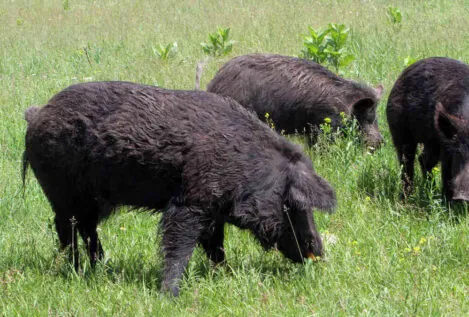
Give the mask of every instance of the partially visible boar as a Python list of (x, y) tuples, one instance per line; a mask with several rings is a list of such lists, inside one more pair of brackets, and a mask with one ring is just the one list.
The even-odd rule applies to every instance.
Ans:
[(368, 145), (376, 148), (384, 141), (379, 131), (376, 115), (376, 109), (384, 88), (380, 85), (374, 89), (340, 77), (336, 75), (317, 63), (303, 59), (279, 55), (257, 54), (237, 57), (227, 62), (218, 72), (207, 87), (207, 91), (233, 98), (244, 106), (255, 111), (262, 121), (268, 112), (278, 132), (284, 129), (285, 133), (306, 132), (316, 135), (320, 124), (324, 123), (325, 118), (331, 118), (331, 125), (335, 128), (342, 124), (340, 113), (356, 118), (364, 135), (364, 139)]
[(447, 199), (452, 200), (469, 201), (469, 66), (459, 61), (447, 58), (434, 57), (421, 60), (406, 68), (396, 82), (389, 96), (387, 107), (387, 118), (399, 161), (403, 168), (402, 179), (405, 195), (409, 194), (412, 189), (414, 174), (414, 161), (416, 153), (417, 144), (424, 144), (424, 151), (419, 157), (422, 173), (430, 173), (436, 164), (441, 160), (443, 186), (443, 190)]
[[(310, 160), (295, 146), (260, 122), (256, 117), (233, 100), (205, 92), (168, 90), (125, 82), (97, 82), (70, 86), (56, 95), (42, 108), (29, 108), (25, 114), (28, 124), (23, 166), (23, 181), (29, 162), (55, 213), (55, 224), (62, 248), (71, 247), (78, 231), (87, 245), (92, 264), (104, 256), (96, 229), (99, 221), (109, 216), (117, 206), (125, 205), (157, 211), (162, 209), (163, 249), (165, 258), (163, 288), (177, 295), (179, 291), (178, 282), (196, 245), (201, 244), (210, 259), (221, 263), (225, 258), (223, 247), (224, 224), (229, 223), (251, 231), (265, 249), (276, 247), (290, 259), (297, 262), (323, 254), (323, 244), (315, 226), (312, 209), (317, 208), (332, 211), (336, 203), (334, 191), (327, 182), (315, 173)], [(78, 269), (78, 249), (73, 245), (75, 264)]]

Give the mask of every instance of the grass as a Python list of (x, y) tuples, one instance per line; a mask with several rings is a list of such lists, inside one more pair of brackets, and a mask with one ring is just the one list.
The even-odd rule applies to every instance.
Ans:
[[(388, 1), (342, 0), (303, 1), (251, 0), (206, 1), (188, 0), (176, 4), (170, 1), (18, 0), (4, 2), (0, 9), (0, 215), (0, 314), (6, 316), (78, 316), (189, 315), (310, 316), (351, 315), (408, 316), (469, 315), (469, 218), (446, 207), (441, 201), (439, 175), (433, 184), (425, 183), (418, 171), (416, 192), (405, 202), (400, 199), (399, 170), (384, 113), (386, 98), (407, 57), (447, 56), (469, 62), (469, 43), (466, 25), (469, 8), (466, 1), (391, 1), (402, 13), (401, 25), (392, 25), (387, 15)], [(380, 126), (387, 144), (371, 156), (353, 137), (320, 144), (308, 151), (318, 172), (335, 187), (340, 204), (334, 215), (316, 213), (315, 217), (326, 244), (327, 257), (324, 262), (295, 265), (276, 252), (264, 252), (249, 234), (230, 226), (226, 227), (227, 266), (213, 269), (201, 250), (196, 250), (185, 275), (180, 299), (169, 298), (159, 292), (162, 264), (157, 227), (159, 216), (122, 210), (99, 226), (107, 258), (92, 272), (87, 261), (77, 275), (58, 252), (52, 212), (34, 177), (29, 173), (26, 194), (22, 196), (20, 177), (20, 160), (24, 145), (24, 110), (31, 105), (42, 105), (53, 95), (70, 84), (90, 80), (126, 80), (177, 89), (193, 89), (196, 63), (204, 58), (200, 43), (218, 26), (231, 27), (231, 38), (236, 41), (229, 56), (209, 61), (202, 78), (202, 88), (212, 78), (219, 66), (231, 57), (252, 52), (273, 52), (288, 55), (300, 55), (302, 35), (310, 24), (315, 28), (325, 27), (329, 22), (342, 23), (350, 27), (350, 49), (358, 57), (345, 71), (346, 77), (374, 85), (382, 83), (387, 90), (379, 108)], [(151, 50), (156, 44), (178, 42), (178, 55), (166, 61), (157, 59)]]

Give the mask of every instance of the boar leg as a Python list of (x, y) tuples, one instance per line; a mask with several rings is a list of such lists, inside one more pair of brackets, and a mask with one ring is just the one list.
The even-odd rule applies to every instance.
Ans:
[(163, 291), (168, 291), (176, 297), (179, 293), (179, 282), (195, 247), (200, 239), (201, 235), (206, 229), (202, 220), (202, 212), (199, 208), (171, 204), (164, 213), (162, 221), (163, 231), (163, 242), (162, 240), (164, 255), (164, 273), (162, 285)]
[(80, 233), (86, 245), (91, 265), (93, 268), (98, 260), (102, 260), (104, 256), (104, 252), (96, 230), (96, 227), (88, 226), (85, 228), (80, 228)]
[(214, 230), (210, 233), (207, 233), (201, 240), (201, 244), (210, 260), (217, 264), (225, 261), (225, 254), (223, 246), (224, 234), (224, 223), (216, 223), (212, 229)]
[(426, 175), (426, 176), (430, 176), (433, 168), (435, 167), (439, 160), (440, 156), (440, 152), (439, 148), (438, 141), (437, 141), (430, 144), (428, 143), (424, 145), (424, 149), (423, 152), (419, 157), (419, 162), (421, 167), (422, 173)]
[(55, 225), (60, 243), (60, 251), (67, 251), (70, 263), (73, 263), (75, 270), (78, 271), (79, 265), (79, 256), (77, 238), (77, 225), (78, 223), (77, 216), (80, 210), (75, 207), (76, 199), (70, 195), (72, 187), (63, 178), (50, 172), (48, 168), (39, 168), (34, 170), (48, 199), (55, 214)]
[(403, 172), (401, 176), (404, 190), (404, 195), (406, 196), (410, 194), (412, 190), (413, 186), (414, 172), (414, 165), (417, 143), (408, 143), (406, 144), (402, 144), (398, 149), (399, 162), (403, 167)]
[(93, 208), (83, 208), (83, 213), (85, 210), (89, 212), (82, 221), (78, 225), (78, 229), (81, 236), (87, 247), (88, 254), (90, 259), (91, 266), (94, 267), (97, 261), (103, 259), (104, 253), (97, 233), (98, 215), (101, 214), (98, 206)]
[(55, 208), (54, 209), (56, 213), (55, 220), (56, 230), (58, 234), (60, 245), (61, 250), (65, 250), (69, 247), (68, 253), (70, 262), (73, 263), (75, 270), (78, 271), (79, 265), (79, 256), (77, 238), (77, 222), (76, 218), (67, 212), (62, 212), (61, 209)]

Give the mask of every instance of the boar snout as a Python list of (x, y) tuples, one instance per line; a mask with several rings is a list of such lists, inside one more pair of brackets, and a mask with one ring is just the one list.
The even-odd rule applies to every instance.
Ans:
[(307, 251), (306, 257), (314, 259), (316, 257), (321, 257), (324, 255), (324, 251), (323, 244), (321, 239), (318, 235), (315, 239), (311, 240), (307, 243), (307, 247), (308, 253)]
[(466, 192), (457, 192), (453, 194), (452, 199), (454, 201), (465, 202), (469, 202), (469, 192), (465, 191)]
[(460, 163), (466, 160), (459, 155), (453, 154), (451, 163), (453, 167), (452, 166), (453, 179), (449, 183), (448, 189), (446, 194), (448, 198), (454, 201), (462, 201), (469, 202), (469, 162)]
[(365, 138), (365, 142), (366, 146), (370, 147), (372, 151), (379, 149), (381, 146), (385, 144), (384, 138), (383, 137), (379, 131), (375, 131), (371, 132), (370, 131), (366, 133)]

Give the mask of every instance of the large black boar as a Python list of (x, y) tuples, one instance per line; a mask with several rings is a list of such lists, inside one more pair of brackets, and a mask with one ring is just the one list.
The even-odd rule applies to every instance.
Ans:
[(62, 248), (70, 247), (77, 230), (86, 243), (92, 263), (104, 255), (96, 229), (99, 221), (109, 215), (117, 205), (128, 205), (155, 211), (162, 209), (163, 248), (165, 259), (163, 288), (177, 295), (179, 280), (196, 244), (200, 242), (210, 259), (216, 262), (224, 261), (223, 241), (226, 222), (251, 231), (265, 249), (275, 246), (286, 256), (296, 262), (323, 254), (323, 247), (313, 219), (312, 208), (332, 210), (336, 203), (335, 194), (329, 184), (315, 173), (310, 160), (295, 146), (271, 130), (235, 101), (205, 92), (173, 91), (125, 82), (97, 82), (70, 86), (56, 95), (42, 108), (31, 107), (25, 113), (28, 124), (23, 166), (23, 179), (29, 162), (55, 213), (56, 228)]
[(374, 89), (340, 77), (336, 75), (317, 63), (303, 59), (279, 55), (259, 54), (253, 54), (234, 58), (225, 64), (207, 86), (207, 91), (233, 98), (244, 106), (255, 111), (260, 119), (264, 121), (264, 116), (268, 112), (278, 131), (283, 130), (287, 133), (307, 131), (316, 135), (319, 125), (323, 123), (326, 117), (330, 118), (332, 127), (339, 127), (342, 121), (341, 112), (348, 116), (355, 116), (363, 132), (365, 140), (371, 147), (377, 147), (382, 143), (383, 139), (378, 129), (376, 114), (376, 108), (384, 88), (380, 85)]
[(418, 142), (424, 144), (424, 149), (419, 159), (423, 173), (429, 173), (436, 164), (441, 160), (442, 170), (443, 190), (447, 199), (469, 201), (469, 66), (459, 61), (446, 58), (433, 57), (421, 60), (408, 67), (397, 80), (390, 94), (387, 106), (387, 118), (399, 161), (403, 166), (402, 179), (406, 196), (411, 191), (414, 174), (414, 161)]

